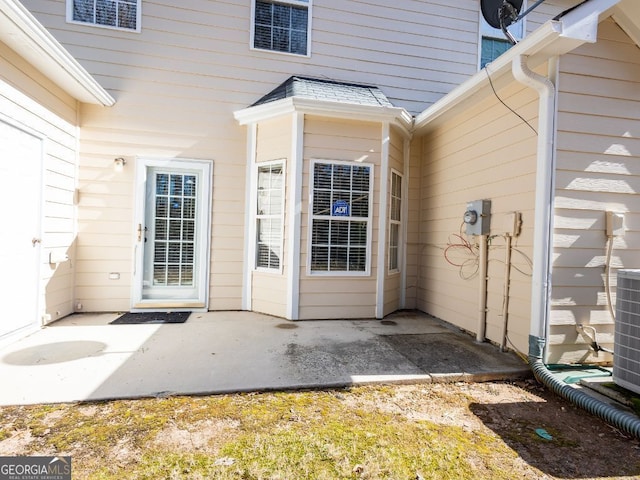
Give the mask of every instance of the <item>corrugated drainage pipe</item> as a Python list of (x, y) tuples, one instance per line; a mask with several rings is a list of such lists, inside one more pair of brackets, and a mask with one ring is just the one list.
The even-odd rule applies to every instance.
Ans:
[(593, 397), (564, 383), (552, 374), (542, 360), (542, 354), (544, 347), (544, 339), (530, 335), (529, 340), (529, 364), (537, 379), (556, 394), (577, 406), (602, 419), (611, 425), (633, 436), (640, 440), (640, 418), (633, 414), (626, 412)]
[(528, 360), (531, 369), (538, 380), (556, 394), (619, 429), (640, 439), (640, 417), (620, 410), (562, 382), (549, 371), (543, 360), (545, 343), (544, 334), (546, 330), (546, 311), (548, 307), (549, 236), (551, 213), (551, 188), (553, 176), (554, 127), (555, 113), (555, 86), (549, 79), (530, 70), (527, 64), (527, 57), (522, 55), (513, 60), (512, 71), (515, 79), (538, 92), (540, 100), (535, 217), (534, 245), (538, 245), (534, 255), (534, 274), (532, 290), (532, 297), (541, 299), (541, 302), (532, 301), (531, 330)]

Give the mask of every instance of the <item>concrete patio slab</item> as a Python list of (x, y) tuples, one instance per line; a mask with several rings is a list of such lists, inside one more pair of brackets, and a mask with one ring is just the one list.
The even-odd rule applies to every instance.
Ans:
[(415, 312), (400, 312), (382, 320), (327, 320), (294, 322), (250, 312), (209, 312), (192, 314), (184, 324), (109, 325), (119, 314), (74, 314), (0, 349), (0, 376), (4, 381), (4, 388), (0, 390), (0, 405), (68, 402), (188, 394), (204, 394), (306, 388), (327, 388), (358, 384), (448, 381), (483, 381), (521, 378), (531, 375), (528, 366), (513, 353), (502, 353), (489, 343), (479, 344), (471, 337), (429, 316)]

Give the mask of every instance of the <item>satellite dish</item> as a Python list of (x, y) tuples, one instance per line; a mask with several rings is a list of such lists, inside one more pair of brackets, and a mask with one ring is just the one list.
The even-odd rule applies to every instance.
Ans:
[(498, 29), (504, 29), (519, 19), (518, 15), (522, 7), (523, 0), (481, 0), (481, 12), (486, 22), (492, 27)]
[(511, 43), (515, 45), (517, 41), (507, 29), (508, 26), (520, 20), (546, 0), (538, 0), (529, 8), (521, 14), (519, 14), (524, 0), (481, 0), (481, 12), (486, 22), (492, 27), (497, 29), (501, 29), (504, 34)]

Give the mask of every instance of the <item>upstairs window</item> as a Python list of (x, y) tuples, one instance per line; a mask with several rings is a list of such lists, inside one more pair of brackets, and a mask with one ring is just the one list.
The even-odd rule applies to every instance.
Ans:
[(67, 0), (67, 20), (71, 22), (136, 31), (140, 31), (140, 24), (141, 0)]
[(371, 165), (356, 163), (316, 161), (312, 165), (311, 231), (310, 236), (310, 270), (312, 274), (334, 274), (341, 272), (348, 274), (367, 274), (369, 269), (372, 211), (372, 181), (373, 173)]
[(310, 0), (286, 0), (274, 1), (254, 0), (254, 11), (252, 43), (253, 48), (302, 55), (308, 55), (309, 49)]
[[(480, 14), (480, 69), (484, 68), (487, 64), (495, 60), (512, 46), (511, 42), (507, 40), (502, 30), (491, 27)], [(524, 35), (524, 19), (509, 26), (508, 29), (516, 40), (521, 40)], [(521, 11), (526, 10), (526, 1), (523, 3)]]

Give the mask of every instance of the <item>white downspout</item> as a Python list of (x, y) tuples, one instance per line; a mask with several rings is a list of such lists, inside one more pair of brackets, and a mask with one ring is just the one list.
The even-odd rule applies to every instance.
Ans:
[(548, 78), (532, 71), (527, 64), (528, 56), (520, 55), (512, 62), (512, 73), (517, 81), (537, 91), (539, 95), (538, 134), (535, 197), (534, 233), (533, 242), (533, 265), (530, 336), (530, 354), (533, 342), (536, 344), (540, 358), (546, 361), (546, 344), (548, 336), (548, 321), (550, 290), (552, 199), (555, 162), (554, 153), (556, 92), (553, 82)]
[(539, 116), (534, 238), (534, 255), (532, 289), (531, 327), (530, 332), (528, 361), (536, 378), (552, 391), (579, 407), (600, 418), (617, 428), (633, 435), (636, 439), (640, 439), (640, 420), (636, 414), (624, 411), (609, 403), (599, 400), (588, 394), (565, 383), (555, 376), (546, 366), (546, 354), (545, 349), (547, 341), (550, 284), (551, 214), (555, 160), (554, 156), (555, 124), (555, 86), (549, 79), (531, 71), (526, 64), (527, 56), (520, 56), (512, 63), (512, 71), (516, 80), (538, 91), (540, 97)]

